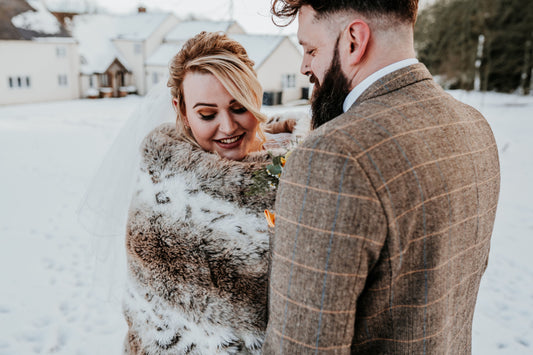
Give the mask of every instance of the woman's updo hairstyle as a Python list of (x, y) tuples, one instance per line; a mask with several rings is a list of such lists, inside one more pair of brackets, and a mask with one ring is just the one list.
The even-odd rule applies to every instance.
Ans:
[[(263, 91), (253, 67), (254, 63), (248, 56), (246, 51), (241, 44), (222, 33), (214, 32), (202, 32), (187, 40), (172, 60), (169, 67), (170, 75), (167, 85), (171, 90), (171, 95), (177, 102), (177, 118), (176, 127), (179, 133), (185, 136), (193, 143), (197, 145), (190, 131), (185, 125), (185, 107), (183, 87), (183, 82), (187, 73), (192, 72), (211, 74), (217, 78), (233, 98), (255, 116), (261, 124), (266, 122), (267, 118), (260, 110), (262, 102)], [(258, 129), (259, 134), (264, 141), (264, 136), (261, 129)]]

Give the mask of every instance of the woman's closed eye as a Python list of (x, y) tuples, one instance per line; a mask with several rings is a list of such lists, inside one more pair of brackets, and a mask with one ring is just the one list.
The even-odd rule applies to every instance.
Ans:
[(211, 120), (215, 118), (216, 114), (216, 112), (210, 113), (212, 112), (206, 113), (198, 112), (199, 115), (202, 120)]
[(238, 106), (236, 107), (231, 107), (230, 109), (233, 113), (238, 114), (242, 114), (248, 112), (247, 108), (243, 106)]

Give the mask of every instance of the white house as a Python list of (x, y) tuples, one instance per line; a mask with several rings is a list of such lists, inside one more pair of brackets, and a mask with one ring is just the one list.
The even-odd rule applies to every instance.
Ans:
[(203, 31), (210, 32), (220, 32), (240, 34), (245, 34), (244, 29), (235, 21), (220, 21), (198, 20), (182, 21), (172, 28), (165, 36), (160, 46), (148, 58), (146, 62), (146, 79), (148, 90), (160, 82), (168, 79), (169, 70), (168, 66), (170, 61), (173, 57), (180, 49), (182, 45), (186, 40)]
[(75, 16), (72, 21), (72, 35), (79, 42), (81, 66), (81, 92), (84, 97), (93, 95), (97, 89), (101, 95), (119, 96), (133, 90), (143, 96), (148, 89), (145, 67), (146, 60), (157, 48), (162, 42), (164, 37), (178, 22), (177, 18), (169, 13), (152, 13), (140, 12), (135, 14), (126, 15), (89, 14)]
[(57, 20), (38, 0), (5, 0), (0, 3), (0, 104), (11, 104), (58, 100), (66, 100), (79, 98), (79, 64), (78, 45)]
[(264, 91), (263, 103), (269, 105), (282, 104), (304, 98), (308, 99), (308, 89), (309, 85), (307, 77), (300, 73), (300, 66), (302, 59), (302, 55), (300, 51), (294, 43), (288, 36), (276, 35), (240, 34), (232, 34), (231, 37), (239, 42), (243, 45), (251, 59), (255, 62), (255, 69)]
[(300, 51), (294, 43), (288, 36), (247, 34), (239, 24), (233, 21), (186, 21), (178, 24), (164, 37), (164, 41), (160, 46), (146, 61), (146, 68), (148, 87), (151, 87), (159, 82), (168, 78), (168, 65), (173, 56), (178, 52), (185, 40), (203, 31), (213, 32), (218, 31), (224, 32), (242, 44), (255, 64), (254, 68), (258, 74), (258, 78), (264, 89), (264, 103), (268, 105), (279, 104), (307, 97), (308, 87), (308, 79), (299, 72), (302, 55)]

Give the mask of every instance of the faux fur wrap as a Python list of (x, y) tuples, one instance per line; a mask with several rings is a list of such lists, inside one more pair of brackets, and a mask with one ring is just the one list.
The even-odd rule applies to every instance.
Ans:
[(268, 246), (268, 230), (263, 211), (273, 207), (275, 196), (273, 191), (261, 196), (246, 194), (253, 182), (252, 177), (253, 172), (264, 167), (271, 160), (265, 152), (253, 153), (242, 161), (231, 161), (194, 147), (180, 138), (170, 123), (159, 127), (147, 136), (142, 145), (142, 159), (137, 188), (130, 207), (126, 239), (128, 266), (128, 283), (124, 306), (124, 311), (129, 328), (125, 343), (125, 354), (258, 354), (262, 344), (266, 322)]

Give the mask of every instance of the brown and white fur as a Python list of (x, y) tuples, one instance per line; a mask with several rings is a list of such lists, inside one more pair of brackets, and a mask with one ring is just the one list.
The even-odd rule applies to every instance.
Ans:
[(127, 289), (124, 304), (124, 313), (129, 327), (125, 343), (125, 354), (259, 354), (266, 326), (267, 274), (269, 246), (267, 226), (263, 211), (273, 207), (276, 192), (271, 191), (263, 195), (251, 195), (246, 192), (252, 184), (253, 172), (264, 167), (270, 160), (266, 152), (252, 153), (242, 161), (230, 161), (195, 147), (178, 136), (172, 124), (164, 124), (153, 131), (144, 140), (141, 150), (142, 158), (137, 187), (132, 200), (127, 227), (126, 244), (128, 267)]

